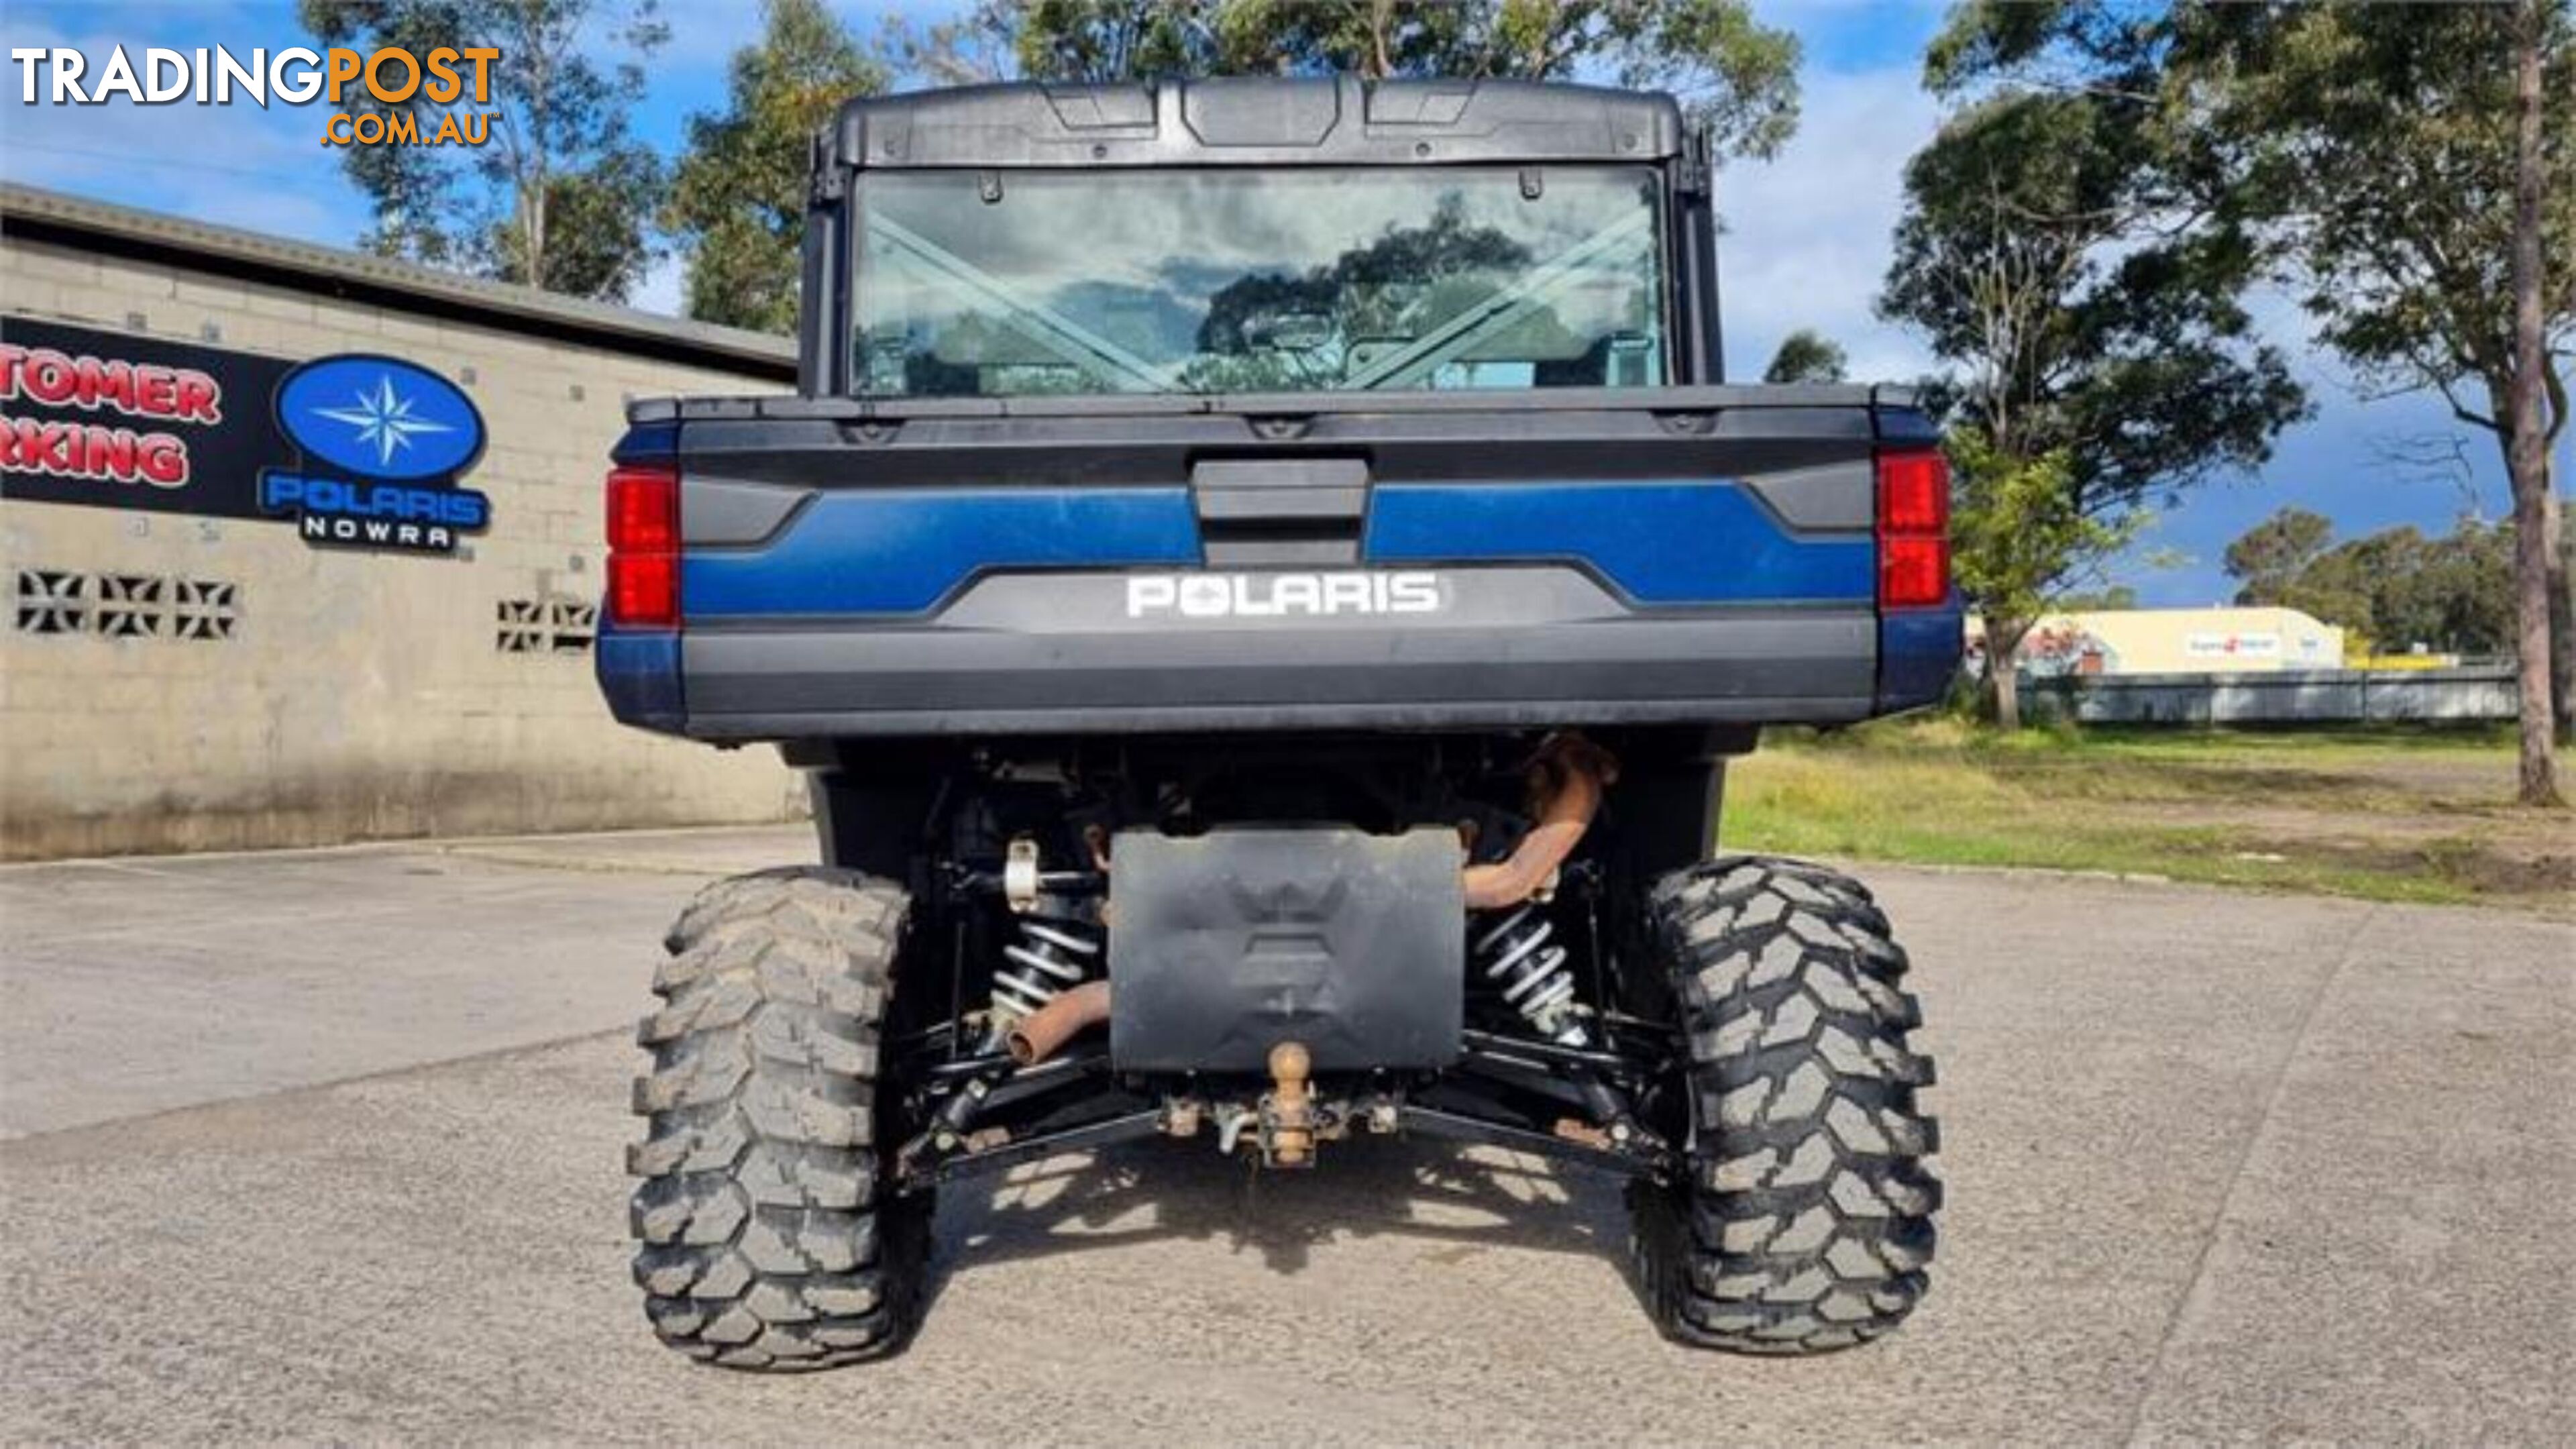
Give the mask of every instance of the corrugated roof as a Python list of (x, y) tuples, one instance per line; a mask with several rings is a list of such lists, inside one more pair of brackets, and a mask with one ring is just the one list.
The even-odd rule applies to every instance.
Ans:
[(0, 182), (0, 233), (178, 264), (199, 270), (278, 285), (296, 286), (370, 303), (791, 382), (796, 374), (797, 349), (794, 339), (678, 318), (449, 273), (421, 265), (118, 205), (15, 183)]

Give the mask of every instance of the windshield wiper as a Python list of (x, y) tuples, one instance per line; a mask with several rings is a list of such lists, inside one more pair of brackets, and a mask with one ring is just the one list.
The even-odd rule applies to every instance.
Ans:
[(1177, 376), (1077, 323), (1025, 298), (1007, 281), (958, 256), (890, 218), (871, 213), (866, 228), (908, 254), (937, 280), (998, 311), (995, 320), (1080, 367), (1088, 360), (1104, 364), (1151, 392), (1177, 391)]
[(1591, 262), (1648, 227), (1652, 212), (1638, 208), (1555, 255), (1519, 282), (1470, 308), (1396, 352), (1343, 379), (1345, 390), (1370, 390), (1389, 383), (1408, 382), (1456, 357), (1478, 342), (1516, 323), (1581, 275)]

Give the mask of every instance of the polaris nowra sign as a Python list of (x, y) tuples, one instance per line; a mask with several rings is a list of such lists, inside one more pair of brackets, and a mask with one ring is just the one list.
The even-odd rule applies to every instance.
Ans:
[(479, 459), (486, 437), (481, 417), (469, 397), (443, 377), (413, 363), (368, 353), (317, 358), (293, 370), (279, 384), (272, 400), (276, 424), (304, 455), (301, 469), (269, 469), (259, 476), (259, 502), (264, 513), (295, 518), (301, 536), (312, 545), (431, 553), (452, 553), (460, 534), (479, 532), (489, 524), (490, 504), (485, 494), (455, 486), (455, 479)]
[(451, 553), (461, 536), (488, 528), (491, 504), (483, 494), (455, 486), (485, 449), (486, 427), (472, 403), (452, 382), (417, 364), (392, 357), (350, 354), (300, 361), (130, 333), (9, 317), (0, 344), (0, 492), (11, 505), (33, 503), (293, 523), (312, 545), (434, 554)]

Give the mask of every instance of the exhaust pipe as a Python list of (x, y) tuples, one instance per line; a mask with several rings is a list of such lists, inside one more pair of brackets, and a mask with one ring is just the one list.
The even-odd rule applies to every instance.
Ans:
[(1617, 762), (1607, 751), (1576, 734), (1559, 734), (1544, 742), (1532, 767), (1533, 814), (1538, 821), (1504, 862), (1468, 867), (1464, 872), (1465, 904), (1472, 910), (1500, 909), (1525, 902), (1550, 879), (1581, 840), (1597, 812), (1606, 787), (1617, 779)]
[(1110, 985), (1106, 980), (1093, 980), (1060, 993), (1037, 1011), (1019, 1021), (1006, 1035), (1006, 1049), (1017, 1064), (1024, 1068), (1043, 1062), (1087, 1028), (1108, 1021), (1111, 1008)]

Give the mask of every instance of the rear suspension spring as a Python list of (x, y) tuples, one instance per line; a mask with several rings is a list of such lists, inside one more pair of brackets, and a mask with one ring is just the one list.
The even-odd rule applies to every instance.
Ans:
[(1574, 974), (1567, 966), (1568, 948), (1551, 940), (1556, 928), (1536, 904), (1525, 904), (1509, 912), (1474, 941), (1473, 954), (1482, 962), (1485, 975), (1500, 985), (1504, 999), (1543, 1036), (1564, 1046), (1587, 1046), (1589, 1037), (1580, 1018)]
[(1085, 922), (1057, 917), (1022, 916), (1015, 920), (1022, 939), (1001, 948), (1006, 964), (993, 972), (990, 1006), (993, 1029), (997, 1035), (1011, 1024), (1037, 1012), (1063, 991), (1084, 982), (1103, 947), (1095, 927)]

